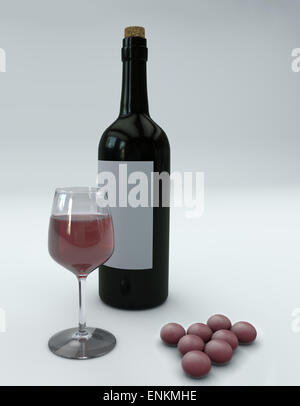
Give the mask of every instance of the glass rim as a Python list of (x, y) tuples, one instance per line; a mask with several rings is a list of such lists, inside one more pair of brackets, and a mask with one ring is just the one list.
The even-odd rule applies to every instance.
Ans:
[(79, 193), (85, 194), (83, 193), (89, 194), (93, 193), (95, 194), (100, 192), (103, 188), (95, 186), (75, 186), (71, 187), (58, 187), (55, 189), (55, 193), (63, 194), (61, 193), (70, 194), (81, 194)]

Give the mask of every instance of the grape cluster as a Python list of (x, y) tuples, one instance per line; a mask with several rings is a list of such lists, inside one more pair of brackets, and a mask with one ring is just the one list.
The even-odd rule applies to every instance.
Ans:
[(182, 369), (189, 375), (195, 377), (201, 377), (207, 375), (211, 368), (212, 364), (224, 364), (230, 361), (234, 351), (238, 346), (239, 343), (248, 344), (252, 342), (256, 339), (257, 333), (255, 327), (250, 323), (243, 321), (236, 322), (233, 326), (228, 317), (220, 314), (212, 315), (208, 320), (206, 324), (202, 323), (195, 323), (190, 326), (187, 331), (178, 323), (168, 323), (161, 328), (160, 337), (166, 344), (176, 346), (183, 356), (182, 361)]

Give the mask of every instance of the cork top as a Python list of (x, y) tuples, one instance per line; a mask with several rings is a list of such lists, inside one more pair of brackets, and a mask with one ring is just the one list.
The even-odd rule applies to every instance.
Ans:
[(145, 31), (144, 27), (135, 26), (125, 27), (124, 34), (125, 38), (130, 37), (138, 37), (145, 38)]

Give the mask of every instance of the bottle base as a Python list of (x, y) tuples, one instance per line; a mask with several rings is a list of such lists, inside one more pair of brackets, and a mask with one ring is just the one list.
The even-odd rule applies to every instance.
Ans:
[(141, 310), (145, 310), (158, 307), (164, 304), (168, 298), (168, 295), (161, 300), (155, 303), (147, 303), (136, 305), (125, 303), (117, 303), (113, 302), (108, 299), (105, 298), (100, 295), (100, 300), (105, 304), (109, 306), (117, 309), (126, 310), (131, 310), (136, 311)]

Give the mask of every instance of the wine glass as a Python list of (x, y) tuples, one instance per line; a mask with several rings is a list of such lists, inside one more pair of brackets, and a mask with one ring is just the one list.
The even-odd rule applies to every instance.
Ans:
[(51, 351), (58, 356), (75, 359), (85, 359), (97, 357), (106, 354), (114, 348), (116, 340), (112, 334), (102, 329), (86, 326), (86, 310), (85, 299), (86, 293), (85, 288), (87, 275), (108, 260), (113, 253), (114, 245), (114, 240), (112, 220), (108, 208), (105, 204), (105, 200), (100, 188), (94, 187), (68, 187), (68, 188), (56, 188), (52, 209), (49, 228), (49, 253), (55, 261), (75, 274), (79, 283), (79, 328), (71, 328), (57, 333), (51, 337), (48, 344)]

